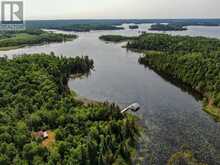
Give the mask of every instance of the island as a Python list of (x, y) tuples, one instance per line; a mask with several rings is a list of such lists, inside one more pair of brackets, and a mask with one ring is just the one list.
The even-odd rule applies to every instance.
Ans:
[(50, 28), (53, 29), (54, 29), (66, 31), (82, 32), (89, 32), (93, 30), (122, 30), (125, 28), (113, 25), (103, 24), (74, 24), (72, 25), (65, 26)]
[(88, 74), (93, 67), (93, 61), (86, 56), (70, 58), (62, 57), (58, 57), (52, 52), (51, 54), (38, 54), (24, 55), (12, 59), (0, 58), (0, 84), (1, 88), (0, 93), (0, 152), (0, 163), (3, 164), (96, 164), (131, 164), (133, 155), (136, 149), (136, 141), (139, 135), (140, 128), (137, 124), (138, 118), (130, 114), (122, 114), (118, 106), (108, 103), (98, 103), (86, 105), (81, 101), (76, 99), (76, 94), (68, 88), (67, 83), (71, 74)]
[[(219, 75), (220, 67), (220, 39), (201, 37), (179, 36), (175, 36), (164, 34), (145, 33), (137, 37), (131, 38), (127, 43), (127, 49), (135, 51), (143, 52), (145, 55), (139, 58), (139, 63), (149, 67), (159, 74), (163, 76), (165, 75), (169, 80), (181, 82), (184, 85), (188, 87), (192, 90), (196, 92), (203, 98), (204, 106), (204, 110), (211, 115), (212, 115), (215, 120), (220, 122), (220, 79)], [(123, 36), (109, 36), (112, 38), (116, 38), (118, 37), (123, 38)]]
[(187, 28), (181, 25), (175, 24), (154, 24), (153, 26), (152, 24), (149, 30), (154, 31), (183, 31), (187, 30)]
[(115, 43), (127, 41), (135, 39), (137, 37), (132, 37), (117, 35), (103, 35), (99, 37), (99, 39), (104, 41), (111, 42), (115, 42)]
[(56, 42), (63, 42), (70, 41), (77, 38), (77, 36), (76, 35), (64, 34), (60, 34), (51, 32), (47, 32), (42, 30), (32, 29), (28, 29), (30, 30), (11, 32), (4, 32), (0, 33), (0, 51), (7, 50), (15, 49), (27, 46), (30, 46), (40, 44), (46, 44)]
[(131, 25), (130, 24), (129, 29), (138, 29), (140, 27), (137, 25)]

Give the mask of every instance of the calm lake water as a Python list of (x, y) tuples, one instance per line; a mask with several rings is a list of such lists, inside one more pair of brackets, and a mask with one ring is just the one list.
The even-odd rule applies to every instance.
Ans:
[[(49, 52), (54, 51), (57, 55), (72, 56), (78, 56), (87, 55), (95, 61), (95, 68), (88, 77), (82, 79), (72, 80), (69, 81), (69, 87), (77, 92), (81, 96), (95, 100), (115, 102), (123, 107), (137, 101), (142, 107), (138, 114), (142, 119), (146, 129), (142, 144), (140, 147), (140, 155), (144, 156), (143, 164), (159, 164), (164, 165), (172, 154), (179, 151), (183, 148), (191, 150), (200, 161), (213, 165), (220, 164), (220, 124), (215, 122), (209, 115), (202, 110), (202, 104), (193, 96), (188, 92), (176, 86), (163, 78), (150, 69), (138, 64), (138, 58), (141, 54), (128, 51), (120, 46), (126, 43), (118, 44), (106, 43), (98, 39), (100, 35), (107, 34), (116, 34), (133, 36), (138, 35), (138, 31), (146, 30), (151, 25), (140, 25), (140, 30), (129, 30), (127, 27), (126, 30), (110, 31), (104, 31), (84, 33), (77, 33), (80, 37), (72, 42), (51, 44), (42, 46), (34, 46), (10, 51), (0, 52), (0, 55), (7, 55), (11, 56), (15, 54), (32, 53)], [(175, 32), (168, 32), (174, 35), (199, 35), (220, 38), (220, 27), (189, 27), (189, 31)], [(123, 26), (128, 27), (128, 25)]]

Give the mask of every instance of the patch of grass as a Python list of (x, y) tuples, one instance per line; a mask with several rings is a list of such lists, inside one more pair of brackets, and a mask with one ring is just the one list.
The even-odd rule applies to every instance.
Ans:
[(58, 42), (70, 41), (77, 38), (77, 36), (75, 35), (57, 34), (49, 32), (41, 31), (42, 30), (37, 31), (37, 32), (33, 30), (29, 30), (29, 31), (18, 32), (7, 34), (7, 33), (1, 36), (0, 37), (0, 51), (4, 51), (8, 50), (15, 49), (30, 45), (30, 46), (33, 45), (43, 44), (47, 43)]
[(49, 151), (53, 145), (54, 143), (55, 145), (55, 138), (56, 136), (54, 132), (50, 131), (48, 131), (48, 138), (42, 141), (42, 146), (47, 148)]

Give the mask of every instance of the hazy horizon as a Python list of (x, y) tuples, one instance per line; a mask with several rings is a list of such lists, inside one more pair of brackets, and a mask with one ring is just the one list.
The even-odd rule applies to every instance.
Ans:
[(45, 19), (27, 19), (24, 21), (48, 21), (59, 20), (57, 21), (62, 20), (195, 20), (193, 19), (198, 20), (206, 20), (206, 19), (210, 20), (219, 19), (220, 21), (220, 17), (218, 18), (201, 18), (197, 17), (199, 18), (139, 18), (135, 19), (129, 18), (110, 18), (106, 19), (100, 18), (61, 18), (55, 19), (57, 18)]
[(220, 0), (212, 0), (212, 3), (208, 0), (184, 0), (186, 1), (178, 0), (119, 0), (83, 0), (79, 1), (61, 0), (24, 0), (24, 4), (25, 16), (26, 20), (43, 20), (66, 19), (213, 19), (220, 18)]

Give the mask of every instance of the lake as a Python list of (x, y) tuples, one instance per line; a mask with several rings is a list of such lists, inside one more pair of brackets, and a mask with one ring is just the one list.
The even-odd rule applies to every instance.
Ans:
[[(76, 40), (71, 42), (50, 44), (41, 46), (37, 46), (27, 47), (15, 50), (0, 52), (0, 55), (7, 55), (10, 57), (16, 54), (48, 52), (54, 51), (57, 55), (63, 55), (68, 57), (77, 56), (82, 56), (87, 55), (94, 60), (95, 67), (88, 77), (69, 81), (69, 87), (77, 92), (80, 96), (95, 100), (114, 102), (124, 107), (134, 102), (138, 102), (141, 106), (141, 110), (137, 113), (140, 117), (145, 128), (145, 134), (139, 149), (140, 155), (144, 157), (143, 164), (153, 164), (164, 165), (173, 153), (186, 149), (191, 150), (200, 161), (213, 165), (220, 164), (220, 124), (215, 122), (209, 115), (202, 110), (202, 103), (197, 99), (191, 93), (163, 78), (150, 69), (138, 64), (138, 58), (141, 54), (128, 51), (122, 47), (125, 43), (118, 44), (108, 43), (98, 40), (99, 36), (109, 34), (117, 34), (131, 36), (138, 35), (140, 31), (146, 31), (151, 25), (142, 24), (138, 30), (132, 30), (128, 29), (128, 25), (123, 25), (127, 29), (114, 31), (96, 31), (84, 33), (76, 33), (80, 37)], [(212, 27), (190, 26), (188, 31), (174, 32), (167, 32), (173, 35), (189, 35), (196, 36), (200, 35), (210, 37), (220, 38), (220, 27)]]

